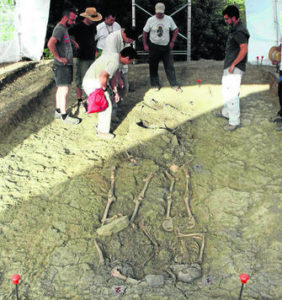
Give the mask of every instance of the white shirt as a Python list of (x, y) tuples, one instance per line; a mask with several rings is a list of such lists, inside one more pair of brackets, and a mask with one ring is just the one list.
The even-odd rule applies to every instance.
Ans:
[(97, 26), (97, 34), (95, 35), (95, 39), (97, 42), (97, 46), (95, 46), (99, 49), (104, 49), (105, 40), (109, 34), (115, 31), (117, 31), (121, 29), (121, 26), (116, 22), (114, 22), (111, 26), (106, 24), (104, 21)]
[(148, 19), (143, 29), (143, 31), (151, 33), (150, 34), (150, 41), (155, 44), (164, 46), (169, 44), (170, 39), (170, 31), (174, 31), (177, 27), (172, 17), (165, 15), (162, 19), (158, 19), (155, 15)]
[(111, 55), (105, 54), (102, 55), (97, 59), (92, 64), (87, 71), (84, 77), (83, 81), (91, 80), (95, 79), (99, 79), (100, 74), (104, 71), (105, 71), (109, 74), (109, 78), (113, 77), (113, 76), (116, 72), (118, 70), (120, 61), (119, 60), (119, 56), (118, 54), (114, 54), (112, 53)]
[[(129, 44), (126, 44), (123, 40), (121, 32), (121, 30), (118, 30), (108, 35), (108, 36), (105, 41), (104, 49), (103, 50), (103, 54), (116, 53), (118, 53), (119, 54), (121, 50), (125, 48), (127, 46), (129, 46)], [(120, 69), (123, 73), (127, 73), (128, 71), (128, 65), (124, 65), (122, 64), (120, 65)]]
[(281, 52), (280, 55), (281, 53), (281, 58), (279, 70), (282, 71), (282, 36), (280, 36), (280, 42), (281, 48)]
[(103, 53), (120, 53), (120, 52), (125, 46), (125, 44), (122, 38), (121, 31), (122, 30), (118, 30), (108, 35), (105, 41), (104, 50), (103, 48)]

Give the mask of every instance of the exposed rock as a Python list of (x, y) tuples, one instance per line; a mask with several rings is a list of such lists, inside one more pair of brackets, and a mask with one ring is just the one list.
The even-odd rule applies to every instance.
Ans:
[(159, 287), (164, 285), (164, 276), (162, 275), (146, 275), (145, 279), (148, 284), (149, 285), (153, 287)]
[(122, 216), (124, 217), (120, 217), (113, 220), (109, 223), (105, 225), (104, 225), (97, 229), (97, 234), (101, 236), (109, 236), (113, 234), (115, 234), (123, 230), (128, 227), (129, 223), (129, 221), (128, 216)]
[(191, 283), (195, 280), (201, 277), (202, 273), (200, 265), (196, 264), (189, 265), (181, 264), (177, 264), (179, 265), (174, 265), (170, 266), (170, 267), (175, 274), (178, 280), (183, 281), (181, 282)]

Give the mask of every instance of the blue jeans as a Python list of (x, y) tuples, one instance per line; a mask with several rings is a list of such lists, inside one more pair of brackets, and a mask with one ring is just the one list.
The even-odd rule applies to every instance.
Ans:
[(169, 46), (163, 46), (150, 43), (149, 57), (149, 61), (150, 79), (151, 86), (160, 86), (160, 83), (158, 73), (158, 66), (160, 61), (162, 60), (166, 74), (168, 80), (171, 86), (179, 86), (179, 85), (176, 79), (173, 57), (170, 50)]

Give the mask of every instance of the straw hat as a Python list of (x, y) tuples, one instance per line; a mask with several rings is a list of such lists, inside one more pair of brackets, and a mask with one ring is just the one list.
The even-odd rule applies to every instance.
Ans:
[(102, 19), (102, 15), (101, 14), (97, 12), (95, 7), (89, 7), (87, 8), (86, 8), (85, 12), (80, 14), (80, 16), (81, 16), (95, 22), (100, 21)]
[(280, 62), (281, 60), (281, 52), (277, 46), (274, 46), (270, 48), (268, 58), (269, 56), (269, 59), (273, 62)]

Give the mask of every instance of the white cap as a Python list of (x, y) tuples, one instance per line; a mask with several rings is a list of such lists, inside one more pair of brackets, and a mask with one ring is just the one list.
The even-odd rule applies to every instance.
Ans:
[(158, 13), (164, 13), (165, 11), (165, 6), (162, 2), (158, 2), (155, 6), (155, 12)]

